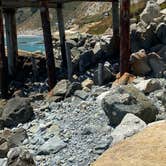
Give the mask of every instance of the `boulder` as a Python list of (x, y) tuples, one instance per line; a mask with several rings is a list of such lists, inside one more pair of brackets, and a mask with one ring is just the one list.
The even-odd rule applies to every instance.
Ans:
[(81, 84), (83, 89), (84, 88), (88, 88), (91, 89), (94, 84), (93, 80), (89, 79), (84, 80)]
[(165, 166), (166, 160), (166, 149), (165, 151), (166, 143), (166, 129), (165, 131), (166, 125), (166, 121), (162, 121), (154, 124), (147, 127), (142, 131), (135, 135), (117, 144), (106, 151), (103, 155), (98, 158), (96, 162), (95, 162), (90, 166)]
[(143, 24), (147, 25), (151, 22), (152, 22), (154, 18), (156, 18), (160, 16), (160, 8), (158, 4), (157, 4), (155, 0), (149, 0), (146, 5), (145, 9), (144, 10), (140, 15), (140, 19), (142, 23), (143, 21)]
[(166, 33), (166, 23), (160, 23), (157, 27), (156, 32), (157, 36), (161, 42), (162, 44), (166, 44), (166, 37), (165, 39)]
[(7, 155), (8, 159), (7, 160), (7, 165), (10, 166), (36, 166), (35, 162), (32, 155), (28, 150), (18, 147), (17, 147), (10, 149), (10, 150)]
[(25, 123), (32, 119), (32, 118), (34, 114), (33, 109), (30, 103), (30, 100), (26, 98), (23, 98), (17, 97), (9, 100), (4, 108), (2, 115), (0, 119), (0, 128), (3, 129), (5, 127), (12, 127), (18, 125), (20, 123)]
[(130, 60), (131, 66), (131, 70), (134, 75), (140, 76), (144, 75), (143, 76), (148, 74), (151, 70), (150, 66), (148, 64), (148, 58), (146, 53), (145, 50), (141, 50), (135, 53), (131, 54)]
[(163, 61), (166, 62), (166, 46), (164, 46), (158, 51), (158, 54), (162, 59), (163, 57)]
[(114, 130), (111, 134), (111, 135), (113, 138), (113, 140), (112, 145), (124, 140), (125, 139), (128, 137), (130, 137), (135, 134), (139, 132), (144, 128), (146, 127), (146, 123), (139, 118), (132, 114), (128, 113), (129, 114), (126, 114), (122, 121)]
[(147, 80), (143, 80), (134, 86), (136, 87), (136, 88), (145, 93), (149, 93), (153, 92), (162, 88), (159, 80), (155, 79), (149, 79)]
[(158, 112), (157, 108), (151, 102), (145, 95), (136, 88), (134, 86), (128, 85), (126, 86), (119, 86), (111, 89), (109, 94), (108, 94), (103, 98), (102, 103), (102, 107), (109, 119), (112, 126), (116, 126), (119, 125), (124, 116), (128, 113), (131, 113), (137, 116), (141, 119), (147, 123), (153, 122), (156, 118), (156, 116)]
[(64, 80), (59, 81), (51, 91), (52, 92), (50, 92), (52, 96), (65, 96), (67, 92), (68, 88), (70, 84), (70, 82), (69, 81), (64, 79)]

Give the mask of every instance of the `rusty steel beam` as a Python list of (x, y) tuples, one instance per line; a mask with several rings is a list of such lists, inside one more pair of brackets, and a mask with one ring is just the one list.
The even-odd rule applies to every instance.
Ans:
[(119, 0), (116, 0), (112, 2), (112, 18), (113, 22), (112, 20), (113, 34), (113, 55), (115, 59), (119, 59), (120, 49), (120, 36), (119, 32), (120, 33), (119, 29), (120, 25), (119, 25), (120, 23), (119, 18), (120, 20), (119, 11)]
[(130, 0), (121, 0), (120, 7), (120, 75), (122, 76), (125, 72), (129, 72), (129, 67), (130, 51)]
[(58, 27), (59, 31), (60, 43), (61, 48), (62, 62), (62, 68), (66, 69), (67, 67), (67, 61), (66, 52), (65, 41), (66, 43), (65, 32), (64, 21), (63, 16), (62, 5), (63, 4), (59, 3), (58, 2), (56, 10), (57, 12)]
[(54, 60), (53, 47), (51, 31), (50, 21), (49, 14), (49, 10), (47, 5), (47, 1), (43, 0), (41, 0), (40, 6), (40, 10), (42, 25), (43, 30), (44, 40), (46, 55), (46, 64), (48, 76), (48, 82), (50, 90), (55, 86), (56, 80), (56, 75), (55, 64)]
[(11, 75), (13, 79), (14, 78), (16, 73), (17, 61), (18, 52), (17, 39), (16, 21), (15, 14), (16, 13), (15, 9), (6, 9), (4, 10), (3, 11), (5, 20), (6, 34), (7, 45), (8, 59), (8, 70), (10, 77)]
[(0, 0), (0, 88), (1, 94), (2, 96), (0, 97), (5, 98), (9, 97), (8, 96), (8, 81), (7, 76), (8, 74), (7, 59), (5, 55), (5, 51), (4, 36), (3, 24), (2, 9), (2, 1)]

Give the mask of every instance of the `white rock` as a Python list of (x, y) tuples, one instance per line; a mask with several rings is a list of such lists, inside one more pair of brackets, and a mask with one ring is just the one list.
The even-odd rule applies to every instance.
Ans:
[(113, 138), (113, 140), (112, 145), (117, 143), (137, 133), (142, 130), (142, 129), (146, 127), (146, 123), (142, 120), (135, 116), (135, 115), (128, 113), (123, 119), (122, 121), (115, 129), (111, 134), (111, 135)]

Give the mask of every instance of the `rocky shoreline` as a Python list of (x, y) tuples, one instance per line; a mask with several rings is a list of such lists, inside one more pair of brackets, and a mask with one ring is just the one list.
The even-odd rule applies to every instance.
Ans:
[[(114, 148), (115, 145), (140, 132), (152, 123), (166, 120), (166, 43), (165, 39), (166, 33), (166, 14), (161, 13), (157, 4), (152, 0), (147, 5), (141, 16), (141, 20), (131, 25), (131, 50), (132, 52), (130, 60), (131, 66), (131, 73), (126, 73), (120, 78), (118, 71), (119, 65), (118, 61), (113, 54), (112, 44), (112, 35), (106, 35), (99, 36), (86, 34), (74, 33), (67, 40), (67, 44), (71, 51), (73, 71), (72, 82), (66, 79), (66, 72), (60, 70), (61, 59), (60, 48), (60, 43), (58, 39), (54, 37), (54, 50), (57, 73), (57, 84), (49, 93), (46, 76), (45, 57), (38, 52), (30, 53), (23, 51), (19, 51), (18, 64), (18, 71), (15, 79), (11, 78), (10, 87), (10, 100), (0, 100), (0, 165), (5, 166), (73, 166), (86, 166), (90, 165), (109, 148)], [(103, 65), (103, 81), (100, 87), (99, 82), (98, 74), (100, 69), (99, 65)]]

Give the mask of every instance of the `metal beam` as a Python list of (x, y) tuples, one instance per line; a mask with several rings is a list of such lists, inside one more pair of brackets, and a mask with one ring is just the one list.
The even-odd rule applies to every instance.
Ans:
[(2, 97), (3, 98), (7, 98), (8, 96), (8, 82), (7, 78), (8, 72), (7, 63), (7, 59), (5, 55), (4, 37), (3, 22), (2, 13), (2, 9), (1, 5), (2, 1), (0, 0), (0, 89)]
[(5, 19), (6, 33), (7, 46), (8, 58), (8, 69), (9, 75), (13, 77), (13, 79), (16, 73), (17, 61), (18, 49), (17, 44), (17, 40), (16, 23), (15, 12), (16, 14), (15, 9), (7, 9), (3, 10), (3, 11)]
[(129, 72), (129, 67), (130, 51), (130, 0), (121, 0), (120, 11), (120, 75), (122, 76), (125, 72)]
[(42, 26), (43, 30), (44, 40), (46, 55), (46, 64), (48, 76), (48, 82), (50, 90), (55, 86), (56, 80), (55, 64), (54, 60), (53, 47), (51, 31), (50, 23), (49, 12), (48, 8), (47, 3), (45, 0), (41, 0), (40, 9), (41, 18), (42, 22)]
[(63, 4), (59, 3), (58, 2), (56, 10), (57, 12), (58, 27), (59, 31), (60, 43), (61, 48), (62, 62), (62, 68), (65, 68), (63, 69), (67, 68), (67, 64), (66, 51), (65, 43), (66, 41), (65, 36), (65, 32), (64, 21), (63, 16), (62, 5)]

